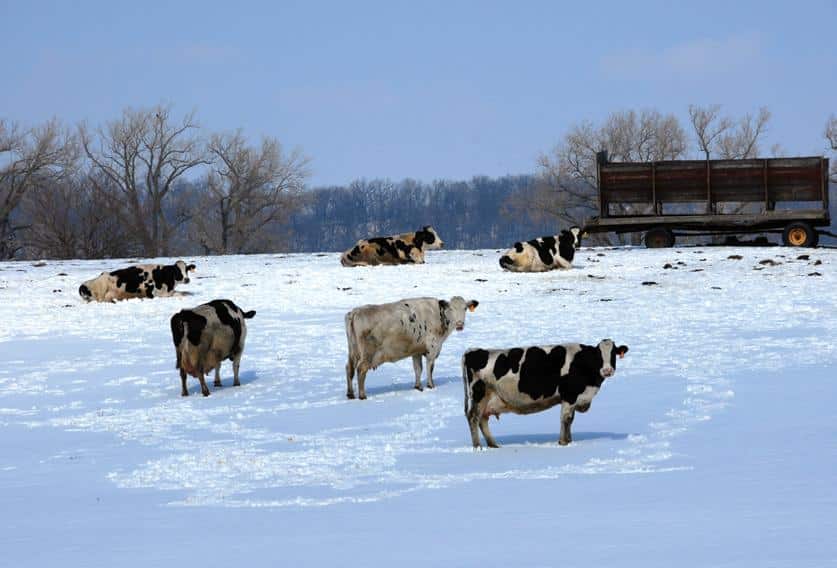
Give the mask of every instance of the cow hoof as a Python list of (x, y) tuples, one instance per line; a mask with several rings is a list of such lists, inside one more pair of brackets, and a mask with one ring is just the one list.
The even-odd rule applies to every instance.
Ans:
[(237, 381), (233, 383), (233, 386), (237, 387), (241, 385), (242, 384), (238, 381)]
[(366, 398), (367, 398), (365, 394), (364, 395), (360, 395), (359, 398), (361, 400), (366, 400)]
[(202, 392), (203, 396), (206, 397), (210, 396), (210, 392), (207, 390), (206, 392)]
[(181, 395), (183, 397), (188, 397), (189, 395), (189, 393), (187, 392), (182, 392)]
[(420, 386), (414, 386), (414, 389), (421, 392), (423, 391), (423, 388)]
[(565, 446), (570, 444), (570, 441), (566, 440), (559, 440), (559, 442), (558, 442), (560, 446)]
[(215, 383), (212, 385), (216, 388), (220, 388), (222, 387), (222, 383), (220, 382), (216, 383)]
[(429, 389), (434, 389), (435, 387), (435, 385), (433, 384), (428, 384), (427, 387)]
[(355, 396), (353, 392), (350, 392), (346, 394), (347, 399), (355, 399)]
[(493, 448), (500, 448), (500, 446), (498, 444), (494, 443), (487, 443), (488, 447)]

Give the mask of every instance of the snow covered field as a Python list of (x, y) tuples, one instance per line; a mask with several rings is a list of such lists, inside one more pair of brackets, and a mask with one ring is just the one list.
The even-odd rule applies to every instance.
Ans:
[[(80, 261), (0, 264), (0, 566), (312, 565), (485, 566), (837, 566), (837, 317), (837, 250), (749, 248), (581, 249), (573, 271), (526, 275), (500, 272), (495, 251), (430, 252), (426, 266), (340, 268), (337, 254), (195, 258), (198, 270), (180, 297), (85, 305), (76, 292), (82, 281), (126, 261)], [(464, 349), (578, 341), (592, 344), (608, 336), (631, 347), (586, 414), (575, 417), (573, 445), (558, 447), (559, 410), (491, 422), (502, 449), (473, 452), (464, 415), (459, 359)], [(358, 305), (426, 295), (480, 300), (480, 306), (446, 344), (436, 366), (437, 390), (415, 392), (410, 360), (369, 372), (367, 401), (345, 399), (345, 312)], [(223, 387), (204, 399), (192, 378), (189, 398), (181, 398), (168, 321), (173, 312), (216, 298), (228, 298), (258, 315), (249, 321), (240, 388), (233, 388), (230, 363), (223, 367)]]

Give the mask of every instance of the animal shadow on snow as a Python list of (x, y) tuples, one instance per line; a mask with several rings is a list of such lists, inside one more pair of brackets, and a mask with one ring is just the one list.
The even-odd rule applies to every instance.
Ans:
[[(247, 371), (240, 371), (239, 376), (240, 387), (233, 387), (233, 380), (232, 369), (230, 366), (228, 373), (225, 373), (226, 365), (221, 368), (221, 375), (222, 387), (217, 387), (213, 386), (214, 376), (214, 371), (206, 375), (205, 379), (211, 393), (222, 392), (227, 390), (244, 388), (249, 384), (258, 380), (258, 376), (256, 372), (251, 370)], [(199, 381), (190, 376), (187, 381), (187, 388), (190, 397), (196, 395), (201, 398), (201, 390)]]
[[(367, 376), (367, 387), (366, 389), (368, 397), (384, 394), (402, 391), (410, 391), (414, 390), (414, 378), (405, 376), (403, 379), (396, 379), (398, 382), (377, 386), (370, 386), (370, 380), (375, 381), (371, 374)], [(434, 377), (435, 389), (426, 389), (424, 376), (422, 376), (422, 385), (425, 392), (431, 392), (456, 380), (461, 383), (461, 377)]]
[[(544, 444), (553, 444), (558, 445), (559, 433), (537, 434), (530, 434), (500, 435), (494, 436), (500, 445)], [(572, 433), (572, 437), (573, 443), (599, 439), (612, 440), (624, 440), (628, 438), (628, 433), (602, 432), (589, 432), (580, 431)]]

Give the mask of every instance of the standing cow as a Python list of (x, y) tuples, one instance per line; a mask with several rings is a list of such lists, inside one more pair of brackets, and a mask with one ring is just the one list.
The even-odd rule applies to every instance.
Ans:
[(465, 391), (465, 411), (474, 447), (480, 447), (478, 425), (489, 447), (499, 447), (488, 427), (489, 417), (505, 413), (528, 414), (543, 411), (561, 403), (561, 428), (559, 445), (567, 445), (572, 441), (571, 428), (575, 411), (586, 412), (605, 379), (614, 375), (617, 356), (622, 357), (629, 351), (627, 346), (616, 346), (612, 340), (604, 339), (595, 346), (574, 343), (509, 349), (468, 349), (462, 357), (462, 368)]
[(504, 253), (499, 260), (500, 266), (505, 270), (516, 272), (542, 272), (557, 269), (570, 269), (575, 252), (580, 247), (580, 238), (581, 228), (573, 226), (568, 230), (563, 230), (559, 235), (541, 237), (528, 241), (515, 243), (513, 248)]
[(422, 356), (426, 357), (427, 367), (426, 386), (434, 389), (433, 376), (434, 365), (444, 342), (454, 329), (460, 332), (464, 329), (466, 310), (474, 311), (479, 303), (475, 300), (468, 301), (457, 295), (448, 301), (431, 298), (413, 298), (380, 305), (367, 305), (353, 309), (345, 317), (348, 351), (348, 360), (346, 366), (347, 398), (354, 399), (353, 378), (356, 372), (360, 399), (366, 399), (365, 382), (367, 372), (386, 362), (394, 362), (412, 356), (415, 375), (415, 388), (421, 391)]
[(87, 301), (112, 302), (132, 298), (149, 298), (173, 295), (176, 284), (183, 283), (187, 285), (190, 281), (188, 273), (196, 269), (194, 264), (188, 264), (180, 260), (172, 265), (148, 264), (135, 265), (110, 272), (103, 272), (98, 276), (83, 283), (79, 288), (79, 294)]
[(186, 384), (187, 374), (199, 379), (203, 396), (209, 396), (210, 392), (203, 376), (215, 368), (214, 387), (221, 387), (220, 368), (223, 360), (229, 359), (233, 362), (234, 386), (240, 386), (239, 369), (247, 332), (245, 319), (253, 318), (256, 312), (252, 311), (244, 312), (230, 300), (220, 299), (204, 304), (192, 309), (184, 309), (173, 316), (170, 321), (173, 341), (176, 351), (176, 367), (180, 372), (182, 387), (182, 396), (189, 396)]
[(419, 231), (392, 236), (371, 238), (358, 241), (353, 248), (343, 253), (341, 257), (341, 264), (346, 267), (384, 265), (411, 264), (423, 264), (425, 260), (425, 251), (441, 248), (445, 245), (432, 226), (425, 226)]

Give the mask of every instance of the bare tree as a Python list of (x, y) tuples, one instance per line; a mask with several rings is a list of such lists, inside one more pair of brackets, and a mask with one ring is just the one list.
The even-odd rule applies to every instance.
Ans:
[(721, 105), (715, 104), (704, 107), (689, 105), (689, 115), (699, 150), (707, 160), (712, 158), (729, 159), (755, 158), (760, 152), (760, 144), (764, 138), (771, 115), (770, 111), (765, 107), (760, 108), (758, 113), (755, 117), (748, 113), (737, 121), (730, 118), (721, 116)]
[(590, 122), (583, 122), (572, 127), (561, 143), (548, 154), (541, 155), (538, 160), (539, 174), (534, 188), (523, 200), (516, 196), (515, 201), (504, 204), (505, 210), (514, 216), (524, 212), (537, 222), (546, 217), (552, 217), (569, 224), (582, 224), (585, 217), (597, 213), (596, 178), (597, 174), (596, 155), (601, 150), (608, 150), (611, 160), (628, 162), (666, 160), (680, 158), (688, 148), (686, 134), (676, 117), (670, 114), (664, 115), (654, 109), (638, 112), (630, 110), (613, 113), (598, 127)]
[(199, 127), (192, 112), (177, 122), (172, 116), (171, 107), (159, 105), (153, 109), (141, 110), (126, 109), (120, 119), (111, 122), (93, 133), (83, 123), (79, 128), (80, 138), (87, 157), (123, 194), (126, 220), (141, 242), (143, 255), (151, 257), (169, 254), (169, 238), (175, 225), (185, 219), (167, 219), (165, 205), (177, 180), (192, 169), (208, 163), (201, 139), (195, 134)]
[(56, 119), (32, 128), (24, 128), (0, 119), (0, 258), (12, 258), (20, 252), (22, 245), (18, 235), (20, 231), (25, 229), (27, 225), (14, 222), (14, 216), (22, 200), (26, 194), (40, 189), (52, 182), (60, 179), (72, 171), (76, 163), (77, 153), (77, 145), (74, 137), (63, 128)]
[(94, 170), (55, 181), (42, 190), (28, 193), (21, 204), (22, 215), (28, 226), (23, 236), (28, 256), (69, 259), (74, 258), (100, 258), (125, 256), (135, 253), (137, 244), (120, 218), (118, 205), (119, 192), (101, 172)]
[(271, 246), (276, 233), (269, 230), (288, 218), (291, 211), (297, 206), (307, 175), (307, 160), (298, 150), (286, 155), (279, 141), (273, 138), (264, 138), (258, 147), (249, 146), (241, 131), (230, 134), (213, 135), (208, 145), (208, 153), (213, 159), (212, 169), (206, 180), (207, 190), (194, 221), (198, 239), (206, 252), (218, 254), (251, 252)]
[(759, 144), (766, 133), (768, 123), (771, 117), (771, 112), (763, 106), (755, 117), (748, 113), (737, 122), (733, 127), (722, 134), (718, 141), (718, 156), (723, 159), (741, 159), (758, 157), (760, 150)]
[(720, 117), (721, 105), (714, 104), (706, 107), (700, 107), (696, 105), (689, 105), (689, 112), (690, 120), (696, 136), (699, 150), (704, 154), (706, 160), (710, 159), (713, 150), (719, 138), (728, 130), (732, 127), (732, 122), (727, 118)]

